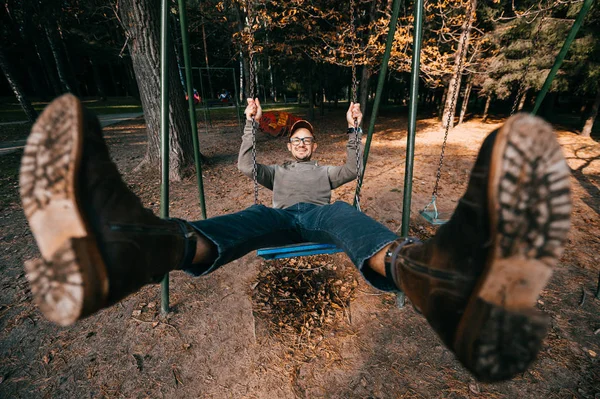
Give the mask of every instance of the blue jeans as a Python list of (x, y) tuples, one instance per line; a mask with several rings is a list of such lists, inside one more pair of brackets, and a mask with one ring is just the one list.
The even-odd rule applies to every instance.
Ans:
[(339, 201), (328, 205), (318, 205), (306, 203), (299, 203), (284, 209), (277, 209), (259, 205), (254, 205), (240, 212), (189, 223), (200, 233), (214, 243), (218, 251), (218, 257), (210, 267), (192, 266), (184, 271), (197, 276), (212, 272), (220, 266), (239, 258), (250, 252), (261, 248), (281, 246), (306, 242), (313, 242), (334, 244), (344, 251), (367, 280), (375, 287), (387, 291), (396, 289), (383, 277), (364, 266), (365, 261), (396, 239), (397, 235), (381, 224), (344, 202)]

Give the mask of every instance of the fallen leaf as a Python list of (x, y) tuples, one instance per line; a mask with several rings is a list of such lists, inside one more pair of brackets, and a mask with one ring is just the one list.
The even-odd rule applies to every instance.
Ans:
[(475, 394), (479, 394), (480, 393), (480, 389), (478, 385), (476, 384), (469, 384), (469, 388), (471, 392)]

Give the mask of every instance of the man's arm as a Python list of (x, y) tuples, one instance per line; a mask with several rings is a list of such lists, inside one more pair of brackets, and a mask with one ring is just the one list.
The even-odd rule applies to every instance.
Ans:
[(356, 135), (353, 128), (360, 125), (362, 121), (362, 113), (360, 109), (360, 104), (351, 102), (346, 115), (349, 130), (348, 137), (346, 162), (343, 166), (333, 167), (329, 167), (328, 172), (331, 188), (334, 189), (344, 184), (353, 180), (357, 177), (358, 167), (362, 174), (363, 165), (362, 155), (364, 151), (361, 141), (362, 131), (358, 128), (359, 131), (358, 140), (356, 140)]
[(359, 142), (356, 141), (356, 135), (353, 133), (348, 133), (348, 141), (346, 146), (347, 152), (347, 156), (345, 164), (341, 166), (330, 166), (328, 172), (331, 188), (334, 189), (357, 178), (357, 154), (356, 152), (360, 145), (360, 149), (359, 153), (360, 159), (359, 163), (362, 172), (363, 164), (362, 156), (363, 152), (363, 145), (359, 143), (361, 134), (359, 134)]
[[(246, 176), (253, 179), (253, 167), (254, 161), (252, 155), (252, 144), (253, 140), (252, 133), (252, 117), (256, 117), (257, 122), (262, 114), (262, 111), (258, 99), (254, 100), (248, 98), (248, 105), (245, 111), (247, 118), (241, 145), (238, 157), (238, 169)], [(275, 170), (273, 166), (269, 166), (257, 163), (257, 180), (259, 184), (271, 190), (273, 189), (274, 173)]]

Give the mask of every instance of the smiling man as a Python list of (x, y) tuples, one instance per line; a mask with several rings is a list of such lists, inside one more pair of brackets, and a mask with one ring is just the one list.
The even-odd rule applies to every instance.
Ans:
[[(356, 143), (356, 134), (354, 134), (354, 119), (360, 124), (362, 120), (360, 105), (351, 103), (346, 114), (348, 126), (347, 158), (345, 164), (338, 166), (321, 166), (312, 157), (318, 146), (313, 126), (307, 120), (299, 120), (291, 126), (287, 147), (295, 161), (286, 161), (280, 165), (265, 165), (257, 162), (257, 182), (273, 192), (272, 208), (283, 209), (301, 203), (320, 205), (329, 204), (331, 199), (331, 190), (356, 179), (357, 173), (356, 151), (360, 142)], [(262, 110), (259, 100), (248, 99), (248, 105), (245, 112), (247, 120), (238, 159), (238, 167), (248, 178), (253, 178), (253, 170), (254, 160), (252, 156), (252, 142), (253, 120), (260, 120)], [(359, 139), (361, 134), (359, 127)]]

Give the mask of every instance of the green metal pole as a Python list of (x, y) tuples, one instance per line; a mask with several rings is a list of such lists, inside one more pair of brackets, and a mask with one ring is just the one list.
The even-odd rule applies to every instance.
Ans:
[[(161, 146), (162, 168), (161, 200), (160, 205), (160, 214), (161, 218), (169, 218), (169, 86), (168, 73), (169, 69), (168, 60), (169, 32), (169, 16), (168, 14), (169, 0), (162, 0), (161, 3)], [(161, 285), (161, 310), (163, 314), (169, 313), (169, 274), (167, 273), (163, 279)]]
[(550, 87), (553, 80), (561, 65), (577, 33), (581, 26), (586, 15), (594, 2), (594, 0), (584, 0), (584, 3), (559, 53), (551, 70), (548, 75), (542, 88), (538, 96), (537, 96), (534, 108), (531, 114), (535, 115), (538, 111)]
[(186, 0), (178, 0), (180, 19), (180, 23), (185, 70), (190, 120), (192, 131), (193, 144), (196, 172), (199, 195), (199, 202), (202, 220), (207, 218), (206, 211), (202, 173), (202, 167), (200, 159), (200, 155), (198, 134), (196, 116), (193, 94), (193, 80), (191, 62), (189, 49), (188, 30), (186, 10)]
[[(394, 0), (392, 7), (392, 15), (390, 21), (385, 51), (379, 75), (377, 88), (369, 124), (368, 132), (363, 155), (363, 167), (359, 182), (363, 181), (367, 164), (372, 137), (378, 112), (388, 67), (392, 45), (393, 45), (400, 5), (400, 0)], [(356, 206), (356, 195), (360, 188), (357, 186), (354, 198), (354, 206)]]
[(415, 23), (414, 27), (413, 48), (411, 71), (411, 78), (410, 99), (408, 125), (405, 170), (404, 188), (401, 235), (405, 237), (408, 235), (410, 220), (412, 186), (413, 168), (417, 110), (419, 82), (420, 58), (422, 35), (423, 9), (423, 0), (415, 0), (414, 7), (414, 19)]

